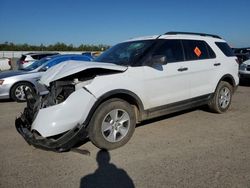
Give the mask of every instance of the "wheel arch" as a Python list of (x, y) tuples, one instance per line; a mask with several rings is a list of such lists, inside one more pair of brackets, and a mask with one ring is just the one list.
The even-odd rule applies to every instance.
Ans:
[(118, 90), (113, 90), (106, 93), (97, 99), (97, 100), (92, 107), (84, 123), (85, 125), (86, 123), (87, 127), (94, 113), (99, 106), (104, 102), (110, 99), (114, 98), (121, 99), (127, 102), (133, 106), (135, 111), (136, 117), (136, 121), (139, 122), (142, 120), (143, 110), (144, 112), (144, 107), (142, 102), (138, 96), (134, 93), (128, 90), (120, 89), (116, 89)]
[(217, 84), (216, 88), (214, 89), (216, 89), (221, 81), (223, 81), (227, 82), (233, 87), (233, 91), (235, 91), (237, 86), (236, 87), (236, 83), (232, 75), (229, 74), (225, 74), (227, 75), (222, 76), (218, 83)]

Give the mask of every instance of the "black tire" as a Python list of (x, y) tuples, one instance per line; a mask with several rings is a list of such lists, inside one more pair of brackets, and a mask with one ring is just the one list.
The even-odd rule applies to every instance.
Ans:
[[(106, 101), (99, 106), (96, 110), (91, 119), (88, 129), (89, 133), (89, 137), (92, 143), (97, 147), (101, 149), (111, 150), (120, 147), (124, 145), (129, 141), (133, 134), (135, 129), (136, 124), (136, 120), (134, 110), (130, 104), (123, 100), (114, 98)], [(112, 135), (116, 135), (111, 138), (118, 140), (114, 141), (111, 141), (110, 137), (108, 137)], [(111, 117), (115, 112), (117, 119)], [(106, 128), (109, 127), (105, 132), (104, 127), (106, 124)], [(127, 122), (126, 119), (130, 119)], [(117, 130), (117, 133), (113, 132)], [(123, 119), (123, 123), (121, 123), (122, 121)]]
[[(211, 111), (217, 113), (222, 113), (226, 112), (229, 108), (231, 104), (233, 92), (233, 88), (228, 82), (222, 81), (218, 84), (218, 85), (215, 92), (213, 97), (210, 101), (208, 105)], [(225, 93), (225, 94), (224, 96), (223, 93)], [(226, 93), (227, 93), (228, 93), (227, 96)], [(225, 102), (222, 102), (223, 101)]]
[(18, 97), (17, 93), (19, 92), (17, 91), (18, 89), (27, 87), (32, 91), (30, 92), (35, 92), (35, 90), (32, 84), (31, 84), (27, 82), (20, 82), (18, 83), (17, 83), (12, 87), (10, 91), (10, 95), (11, 99), (12, 99), (17, 102), (25, 102), (26, 100), (24, 96), (23, 98), (23, 94), (22, 92), (22, 97)]

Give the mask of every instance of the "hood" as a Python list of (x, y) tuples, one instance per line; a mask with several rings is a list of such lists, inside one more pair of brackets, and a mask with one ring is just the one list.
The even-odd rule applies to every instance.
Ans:
[(6, 78), (10, 77), (15, 76), (26, 74), (27, 74), (31, 73), (27, 71), (3, 71), (5, 72), (1, 72), (0, 75), (0, 79)]
[(88, 61), (78, 61), (70, 60), (59, 64), (51, 68), (44, 73), (39, 82), (47, 86), (52, 82), (71, 75), (81, 72), (88, 69), (94, 69), (98, 68), (110, 70), (115, 70), (123, 72), (127, 70), (127, 67), (125, 66), (121, 66), (109, 63), (90, 62)]

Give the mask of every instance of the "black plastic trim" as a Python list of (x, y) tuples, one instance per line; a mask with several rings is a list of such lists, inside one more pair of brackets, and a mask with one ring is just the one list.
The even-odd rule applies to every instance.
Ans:
[(139, 113), (138, 122), (142, 121), (160, 116), (165, 115), (179, 111), (185, 110), (190, 108), (197, 107), (202, 105), (207, 104), (213, 95), (212, 93), (210, 94), (205, 95), (182, 101), (165, 105), (145, 110), (143, 105), (141, 101), (137, 95), (130, 91), (126, 90), (115, 90), (107, 93), (98, 99), (91, 109), (84, 123), (87, 127), (95, 111), (100, 104), (106, 100), (114, 97), (124, 99), (121, 97), (119, 97), (119, 95), (124, 94), (126, 94), (134, 98), (135, 102), (139, 109)]
[(84, 125), (78, 125), (73, 129), (65, 133), (60, 137), (57, 139), (52, 139), (42, 137), (32, 133), (28, 127), (30, 127), (30, 126), (27, 122), (24, 116), (22, 114), (22, 116), (16, 119), (15, 124), (17, 131), (19, 132), (29, 145), (32, 145), (38, 148), (44, 149), (45, 150), (49, 150), (57, 152), (61, 152), (70, 150), (74, 145), (88, 136), (87, 130), (86, 130)]
[[(142, 112), (144, 111), (144, 107), (142, 102), (138, 96), (134, 93), (128, 90), (120, 89), (116, 89), (118, 90), (113, 90), (106, 93), (100, 97), (98, 99), (94, 104), (91, 109), (84, 123), (86, 125), (88, 125), (94, 113), (100, 104), (106, 100), (112, 98), (120, 98), (125, 100), (127, 100), (122, 97), (123, 94), (130, 96), (134, 101), (139, 109), (139, 112)], [(143, 119), (142, 114), (140, 113), (138, 119), (140, 122)]]
[(237, 87), (236, 83), (232, 75), (228, 74), (227, 74), (223, 76), (219, 81), (216, 88), (217, 88), (220, 82), (224, 80), (225, 81), (227, 81), (227, 79), (231, 79), (229, 80), (232, 81), (233, 86), (232, 84), (234, 92), (236, 91)]
[(144, 112), (146, 115), (144, 120), (153, 118), (161, 116), (188, 109), (208, 104), (209, 100), (212, 98), (213, 94), (211, 94), (213, 93), (209, 94), (193, 98), (169, 104), (158, 107), (152, 108), (145, 111)]

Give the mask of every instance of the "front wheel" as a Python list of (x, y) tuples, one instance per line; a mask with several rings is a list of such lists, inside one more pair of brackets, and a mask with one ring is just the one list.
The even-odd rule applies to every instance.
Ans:
[(211, 110), (212, 111), (218, 113), (223, 113), (227, 111), (230, 106), (232, 98), (233, 90), (232, 86), (227, 82), (223, 81), (221, 81), (217, 87), (213, 97), (209, 103), (208, 105)]
[(132, 136), (135, 129), (136, 121), (135, 114), (131, 105), (125, 101), (120, 99), (110, 99), (99, 106), (95, 112), (90, 122), (89, 129), (89, 137), (92, 143), (96, 146), (101, 149), (105, 149), (109, 150), (117, 148), (122, 146), (126, 144)]

